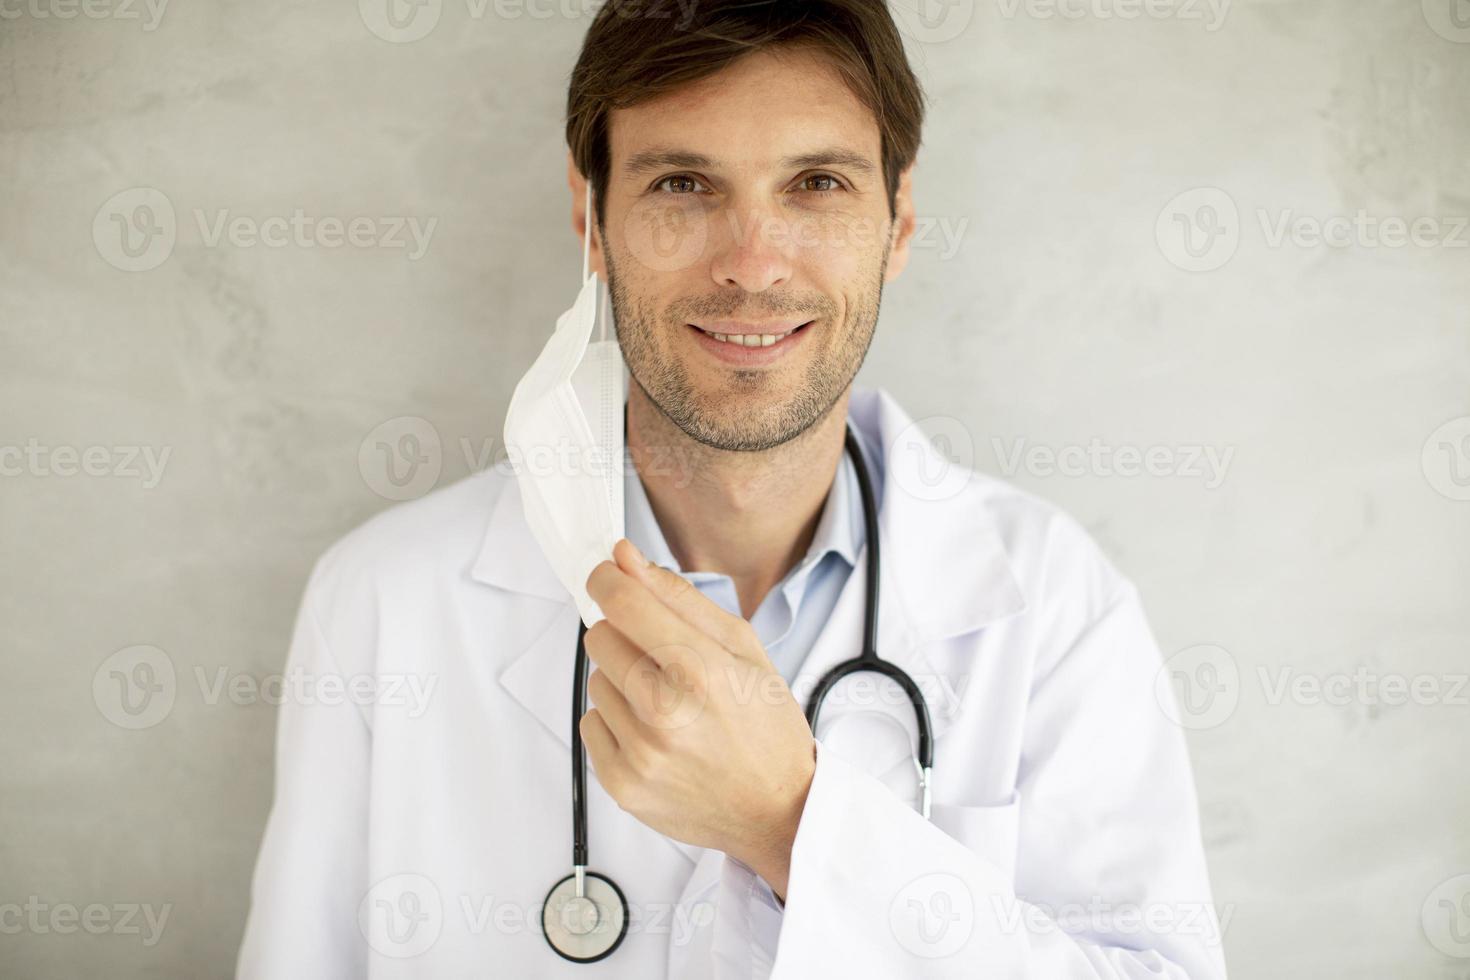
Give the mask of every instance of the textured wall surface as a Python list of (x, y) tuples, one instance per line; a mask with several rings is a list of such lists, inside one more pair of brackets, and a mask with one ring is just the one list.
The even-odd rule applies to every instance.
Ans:
[[(905, 14), (913, 58), (933, 101), (915, 186), (922, 236), (909, 270), (890, 288), (862, 382), (887, 387), (957, 458), (1016, 481), (1076, 513), (1141, 588), (1182, 702), (1233, 977), (1470, 978), (1470, 688), (1470, 5), (1463, 0), (984, 0)], [(559, 111), (590, 4), (575, 0), (433, 0), (421, 6), (298, 0), (0, 0), (0, 741), (0, 976), (219, 977), (231, 974), (272, 775), (273, 689), (307, 569), (326, 544), (397, 498), (457, 479), (494, 456), (509, 391), (575, 293), (580, 249), (570, 230)]]

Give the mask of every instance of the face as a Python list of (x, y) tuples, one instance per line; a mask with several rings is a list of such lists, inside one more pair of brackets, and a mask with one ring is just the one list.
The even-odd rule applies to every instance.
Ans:
[[(876, 121), (821, 55), (800, 49), (752, 54), (696, 85), (609, 116), (611, 165), (604, 226), (595, 240), (593, 263), (610, 285), (618, 338), (632, 378), (653, 404), (691, 439), (724, 450), (757, 451), (783, 444), (818, 422), (849, 387), (866, 354), (877, 321), (883, 283), (902, 271), (913, 226), (908, 174), (903, 175), (895, 219), (890, 214), (881, 168), (881, 140)], [(573, 170), (572, 183), (579, 212), (585, 187)]]

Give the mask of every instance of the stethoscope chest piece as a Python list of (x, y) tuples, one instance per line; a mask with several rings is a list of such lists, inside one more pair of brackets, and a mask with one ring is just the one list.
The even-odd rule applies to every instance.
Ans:
[(620, 889), (609, 879), (595, 872), (583, 872), (582, 894), (578, 894), (578, 874), (570, 874), (556, 883), (546, 897), (542, 918), (543, 930), (549, 945), (563, 958), (576, 962), (594, 962), (612, 953), (620, 944), (626, 934), (628, 922), (626, 901)]

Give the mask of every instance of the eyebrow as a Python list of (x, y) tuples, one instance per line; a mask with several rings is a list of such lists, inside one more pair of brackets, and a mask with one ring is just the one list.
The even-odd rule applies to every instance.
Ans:
[[(634, 154), (623, 167), (624, 176), (635, 178), (647, 173), (663, 169), (720, 170), (719, 162), (703, 154), (678, 149), (656, 148)], [(804, 154), (784, 158), (778, 163), (782, 169), (805, 169), (819, 167), (843, 168), (871, 177), (877, 173), (877, 166), (865, 155), (840, 147), (831, 147)]]

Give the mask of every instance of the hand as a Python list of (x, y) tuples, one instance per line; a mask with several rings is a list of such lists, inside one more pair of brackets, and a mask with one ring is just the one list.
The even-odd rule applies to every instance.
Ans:
[(815, 743), (803, 713), (747, 621), (720, 608), (681, 576), (648, 562), (627, 539), (618, 540), (612, 561), (601, 562), (588, 577), (587, 590), (607, 617), (586, 631), (584, 647), (597, 669), (588, 680), (588, 694), (595, 706), (580, 718), (579, 729), (599, 781), (620, 807), (656, 831), (690, 844), (722, 850), (762, 876), (778, 896), (785, 896), (792, 844), (815, 769)]

